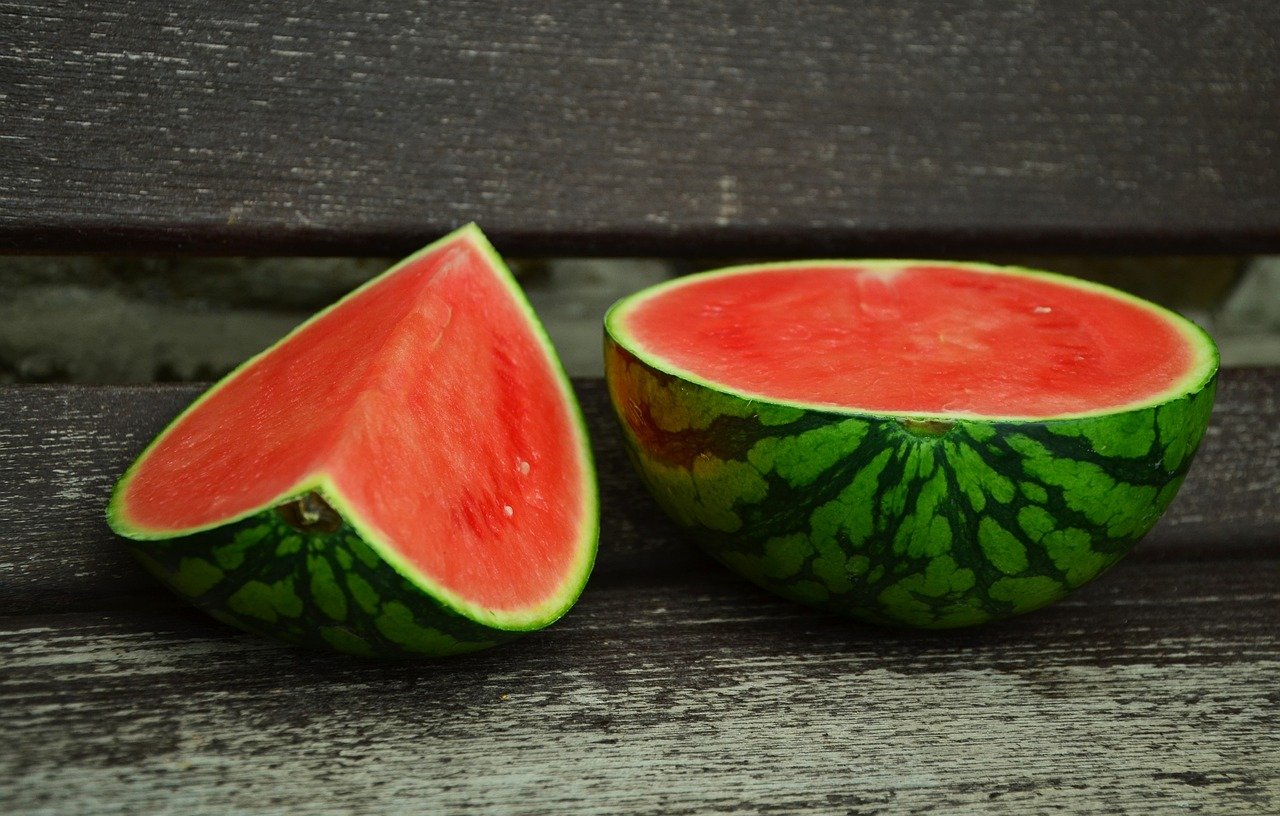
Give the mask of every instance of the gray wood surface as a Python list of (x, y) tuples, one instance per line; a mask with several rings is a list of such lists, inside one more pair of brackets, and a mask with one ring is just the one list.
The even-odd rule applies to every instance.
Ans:
[(918, 635), (857, 625), (772, 599), (695, 553), (644, 497), (622, 456), (599, 380), (577, 382), (597, 451), (605, 506), (599, 565), (579, 605), (555, 626), (498, 650), (447, 662), (388, 663), (343, 659), (280, 647), (216, 624), (169, 595), (126, 558), (100, 518), (111, 483), (156, 430), (197, 393), (195, 388), (11, 387), (0, 390), (0, 803), (8, 813), (417, 812), (562, 813), (1274, 813), (1280, 810), (1280, 419), (1280, 370), (1225, 371), (1213, 424), (1182, 493), (1156, 530), (1113, 572), (1056, 606), (1024, 618), (960, 633)]
[(399, 254), (476, 219), (506, 252), (571, 254), (950, 254), (971, 250), (1280, 250), (1280, 5), (1246, 0), (1089, 0), (1073, 3), (745, 1), (722, 4), (391, 0), (385, 3), (158, 0), (0, 0), (0, 249)]

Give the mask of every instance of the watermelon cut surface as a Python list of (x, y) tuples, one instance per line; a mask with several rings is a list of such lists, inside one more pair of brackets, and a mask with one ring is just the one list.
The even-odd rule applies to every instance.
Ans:
[(490, 645), (515, 632), (543, 627), (564, 613), (579, 595), (593, 562), (599, 520), (593, 467), (579, 411), (553, 350), (510, 274), (477, 227), (465, 228), (415, 254), (310, 320), (214, 386), (165, 430), (121, 479), (107, 511), (110, 524), (167, 583), (224, 621), (291, 641), (357, 652), (446, 654)]
[(621, 300), (606, 317), (606, 378), (632, 458), (658, 503), (714, 557), (764, 587), (798, 601), (872, 621), (928, 627), (966, 626), (1038, 608), (1091, 580), (1117, 561), (1154, 524), (1177, 491), (1209, 419), (1217, 370), (1217, 349), (1205, 333), (1178, 315), (1113, 289), (1042, 272), (974, 264), (904, 261), (791, 263), (744, 267), (678, 279)]

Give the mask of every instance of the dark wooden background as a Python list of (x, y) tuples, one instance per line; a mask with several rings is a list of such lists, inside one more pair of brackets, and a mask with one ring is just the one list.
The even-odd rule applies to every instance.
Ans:
[(719, 4), (448, 0), (425, 2), (130, 0), (0, 0), (0, 250), (397, 255), (475, 219), (510, 253), (693, 255), (945, 254), (981, 250), (1158, 251), (1280, 250), (1280, 3), (1151, 0), (1020, 3), (950, 0), (933, 3), (744, 1)]

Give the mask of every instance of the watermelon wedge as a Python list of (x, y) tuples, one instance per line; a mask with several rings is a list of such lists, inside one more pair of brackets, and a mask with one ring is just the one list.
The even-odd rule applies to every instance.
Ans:
[(549, 342), (511, 275), (478, 228), (470, 225), (423, 249), (315, 316), (212, 387), (160, 434), (119, 481), (107, 510), (108, 523), (163, 582), (220, 620), (293, 643), (369, 655), (444, 655), (480, 649), (553, 622), (576, 602), (593, 564), (598, 531), (598, 505), (593, 465), (579, 409)]
[(1219, 358), (1212, 340), (1195, 325), (1169, 311), (1113, 289), (1043, 272), (983, 265), (918, 261), (814, 262), (739, 267), (680, 279), (632, 295), (615, 305), (606, 317), (606, 378), (632, 460), (657, 501), (712, 556), (761, 586), (796, 601), (874, 622), (933, 628), (976, 624), (1042, 607), (1103, 573), (1155, 524), (1179, 487), (1210, 418)]

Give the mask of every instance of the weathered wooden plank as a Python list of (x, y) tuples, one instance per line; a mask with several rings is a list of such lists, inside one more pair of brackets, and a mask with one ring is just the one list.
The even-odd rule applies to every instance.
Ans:
[(1280, 8), (1273, 3), (1097, 0), (1068, 4), (770, 2), (754, 0), (717, 5), (564, 2), (554, 5), (488, 0), (362, 4), (325, 0), (280, 4), (263, 0), (113, 0), (102, 2), (0, 0), (0, 245), (6, 249), (398, 254), (467, 220), (478, 220), (507, 252), (683, 254), (937, 254), (998, 247), (1242, 251), (1280, 248), (1280, 165), (1274, 160), (1280, 117)]
[[(134, 605), (155, 592), (152, 580), (139, 570), (106, 528), (102, 513), (115, 480), (154, 435), (200, 391), (196, 386), (126, 387), (25, 386), (0, 388), (0, 485), (0, 543), (0, 613), (98, 609), (110, 605)], [(1165, 518), (1131, 557), (1161, 560), (1211, 560), (1272, 558), (1280, 525), (1280, 369), (1224, 370), (1213, 422), (1182, 491)], [(595, 578), (706, 565), (651, 503), (626, 460), (600, 379), (576, 381), (595, 451), (604, 507), (601, 551)]]
[(574, 612), (552, 628), (497, 651), (446, 662), (386, 664), (297, 652), (235, 632), (180, 608), (0, 618), (0, 726), (10, 747), (0, 754), (0, 770), (10, 807), (20, 812), (201, 812), (252, 808), (255, 812), (444, 811), (592, 813), (799, 812), (1028, 813), (1063, 807), (1074, 813), (1192, 811), (1265, 813), (1280, 807), (1280, 740), (1276, 739), (1280, 593), (1272, 581), (1280, 560), (1241, 570), (1235, 563), (1190, 571), (1185, 564), (1121, 565), (1115, 578), (1040, 614), (970, 632), (937, 635), (897, 633), (855, 625), (771, 599), (717, 570), (707, 576), (673, 571), (657, 582), (593, 584)]

